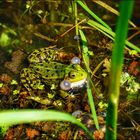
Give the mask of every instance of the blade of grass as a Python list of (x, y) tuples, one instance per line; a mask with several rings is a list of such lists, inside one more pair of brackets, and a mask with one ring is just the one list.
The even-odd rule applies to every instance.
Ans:
[(7, 126), (8, 126), (24, 123), (29, 123), (37, 121), (67, 121), (77, 125), (85, 131), (90, 138), (91, 139), (93, 140), (93, 136), (92, 135), (85, 126), (86, 125), (84, 125), (78, 120), (73, 116), (69, 114), (62, 112), (51, 110), (46, 110), (48, 111), (44, 110), (9, 110), (5, 111), (1, 111), (0, 114), (0, 127)]
[[(88, 20), (87, 23), (89, 25), (95, 28), (100, 31), (111, 39), (114, 40), (115, 36), (115, 33), (114, 32), (109, 30), (100, 24), (92, 20)], [(140, 48), (139, 48), (130, 42), (126, 40), (125, 39), (125, 44), (130, 48), (136, 50), (138, 52), (140, 52)]]
[[(79, 34), (78, 30), (79, 28), (78, 21), (77, 8), (77, 4), (74, 0), (72, 3), (74, 11), (75, 23), (75, 32), (77, 37)], [(79, 39), (77, 39), (77, 45), (80, 53), (81, 53), (81, 49), (79, 41)]]
[(117, 137), (117, 123), (118, 113), (117, 115), (119, 99), (120, 89), (120, 77), (122, 72), (122, 68), (123, 64), (124, 54), (123, 52), (125, 44), (125, 40), (127, 36), (128, 28), (128, 21), (130, 18), (132, 12), (134, 1), (121, 1), (120, 6), (120, 15), (117, 26), (115, 40), (113, 49), (111, 67), (110, 79), (109, 92), (109, 101), (107, 110), (106, 125), (106, 139), (111, 139), (115, 140)]
[(91, 71), (89, 67), (89, 56), (88, 52), (87, 41), (85, 36), (82, 30), (79, 30), (80, 35), (82, 43), (82, 52), (83, 60), (85, 64), (86, 68), (89, 74), (90, 72), (91, 74)]
[[(99, 23), (92, 21), (94, 20), (89, 20), (88, 19), (87, 24), (93, 27), (102, 33), (106, 36), (113, 40), (115, 39), (111, 36), (111, 33), (113, 32), (108, 32), (104, 31), (107, 29), (103, 26), (100, 25), (102, 24), (97, 24)], [(100, 26), (101, 26), (101, 27), (100, 28)]]
[[(87, 41), (85, 36), (82, 30), (79, 30), (80, 36), (81, 36), (82, 46), (82, 51), (83, 49), (82, 54), (83, 58), (87, 71), (88, 75), (87, 82), (88, 80), (87, 85), (87, 92), (89, 101), (90, 107), (92, 113), (92, 117), (93, 117), (95, 123), (96, 129), (99, 129), (99, 125), (96, 113), (96, 111), (93, 98), (91, 87), (91, 85), (90, 87), (91, 84), (94, 89), (96, 93), (97, 91), (91, 79), (90, 75), (91, 71), (89, 67), (89, 59), (88, 52)], [(97, 94), (98, 96), (98, 93)]]
[[(104, 2), (100, 0), (101, 1), (93, 0), (92, 1), (103, 7), (107, 10), (111, 12), (112, 13), (113, 13), (118, 16), (119, 16), (119, 12), (110, 6), (108, 5)], [(129, 24), (135, 28), (138, 27), (131, 21), (129, 21)]]
[(100, 18), (89, 9), (81, 0), (75, 0), (88, 14), (89, 12), (89, 16), (90, 15), (100, 23), (107, 28), (107, 29), (112, 30), (103, 20), (100, 19), (102, 18)]

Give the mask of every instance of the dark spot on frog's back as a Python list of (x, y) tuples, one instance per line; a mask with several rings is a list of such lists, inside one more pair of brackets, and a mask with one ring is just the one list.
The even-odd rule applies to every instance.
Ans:
[(56, 65), (55, 64), (54, 69), (58, 69), (59, 67), (60, 66)]
[(44, 63), (38, 63), (38, 65), (43, 67), (44, 65)]
[(29, 55), (28, 58), (31, 59), (32, 57), (37, 55), (38, 53), (38, 51), (35, 51)]
[(39, 71), (41, 69), (37, 68), (36, 67), (36, 71)]
[(53, 73), (52, 72), (51, 77), (54, 77), (55, 74)]
[(49, 49), (47, 48), (41, 48), (40, 51), (43, 52), (48, 52)]
[(48, 57), (48, 59), (53, 57), (50, 55), (46, 56)]
[(26, 75), (26, 77), (29, 77), (29, 74), (27, 70)]
[(40, 55), (39, 53), (35, 56), (40, 59)]
[(22, 78), (23, 77), (24, 78), (26, 74), (27, 77), (28, 72), (28, 68), (27, 70), (26, 68), (22, 70), (21, 73), (20, 77)]

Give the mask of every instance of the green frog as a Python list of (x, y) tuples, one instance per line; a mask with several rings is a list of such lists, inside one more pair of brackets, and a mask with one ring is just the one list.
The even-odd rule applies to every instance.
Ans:
[[(49, 88), (51, 92), (55, 95), (55, 91), (61, 89), (60, 96), (64, 98), (67, 97), (68, 93), (69, 90), (83, 86), (86, 82), (87, 74), (84, 69), (82, 69), (80, 65), (78, 60), (76, 58), (78, 57), (73, 57), (71, 63), (67, 64), (68, 62), (63, 64), (63, 57), (65, 60), (68, 56), (67, 52), (66, 54), (62, 49), (57, 49), (53, 47), (49, 47), (51, 48), (43, 48), (36, 50), (35, 50), (28, 56), (29, 66), (30, 67), (22, 69), (20, 76), (21, 82), (23, 85), (30, 93), (35, 90), (44, 90), (47, 88)], [(30, 96), (29, 98), (41, 103), (46, 104), (51, 104), (52, 102), (50, 98), (50, 97), (43, 99), (37, 96)], [(73, 60), (75, 59), (76, 61)]]

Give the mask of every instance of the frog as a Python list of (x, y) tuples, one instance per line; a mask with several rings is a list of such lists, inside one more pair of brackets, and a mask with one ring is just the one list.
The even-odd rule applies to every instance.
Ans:
[[(58, 49), (54, 48), (56, 47), (50, 47), (48, 48), (42, 48), (34, 50), (27, 58), (29, 63), (29, 65), (27, 68), (23, 68), (20, 74), (20, 78), (22, 85), (26, 88), (29, 93), (33, 93), (33, 91), (40, 90), (45, 90), (48, 88), (53, 96), (55, 96), (57, 90), (61, 91), (59, 93), (62, 98), (65, 98), (70, 95), (69, 92), (70, 90), (81, 87), (86, 83), (87, 76), (87, 72), (80, 66), (79, 61), (72, 61), (76, 58), (79, 58), (74, 56), (69, 63), (66, 60), (64, 64), (62, 59), (64, 56), (64, 59), (68, 57), (69, 54), (65, 53), (62, 48)], [(28, 98), (28, 99), (32, 99), (40, 103), (48, 105), (52, 103), (53, 102), (53, 104), (56, 104), (56, 101), (55, 101), (51, 101), (54, 100), (49, 97), (50, 94), (47, 95), (45, 99), (41, 99), (41, 97), (37, 96), (33, 96), (33, 94), (31, 94)]]

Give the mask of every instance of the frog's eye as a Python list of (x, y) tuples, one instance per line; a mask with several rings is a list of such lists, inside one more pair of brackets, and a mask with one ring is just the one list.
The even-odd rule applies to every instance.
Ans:
[(73, 57), (71, 60), (71, 64), (80, 64), (80, 59), (77, 57)]
[(64, 80), (60, 83), (60, 87), (62, 90), (66, 90), (66, 91), (71, 89), (71, 84), (68, 80)]
[(69, 75), (70, 78), (74, 79), (76, 77), (77, 73), (75, 72), (70, 72)]

